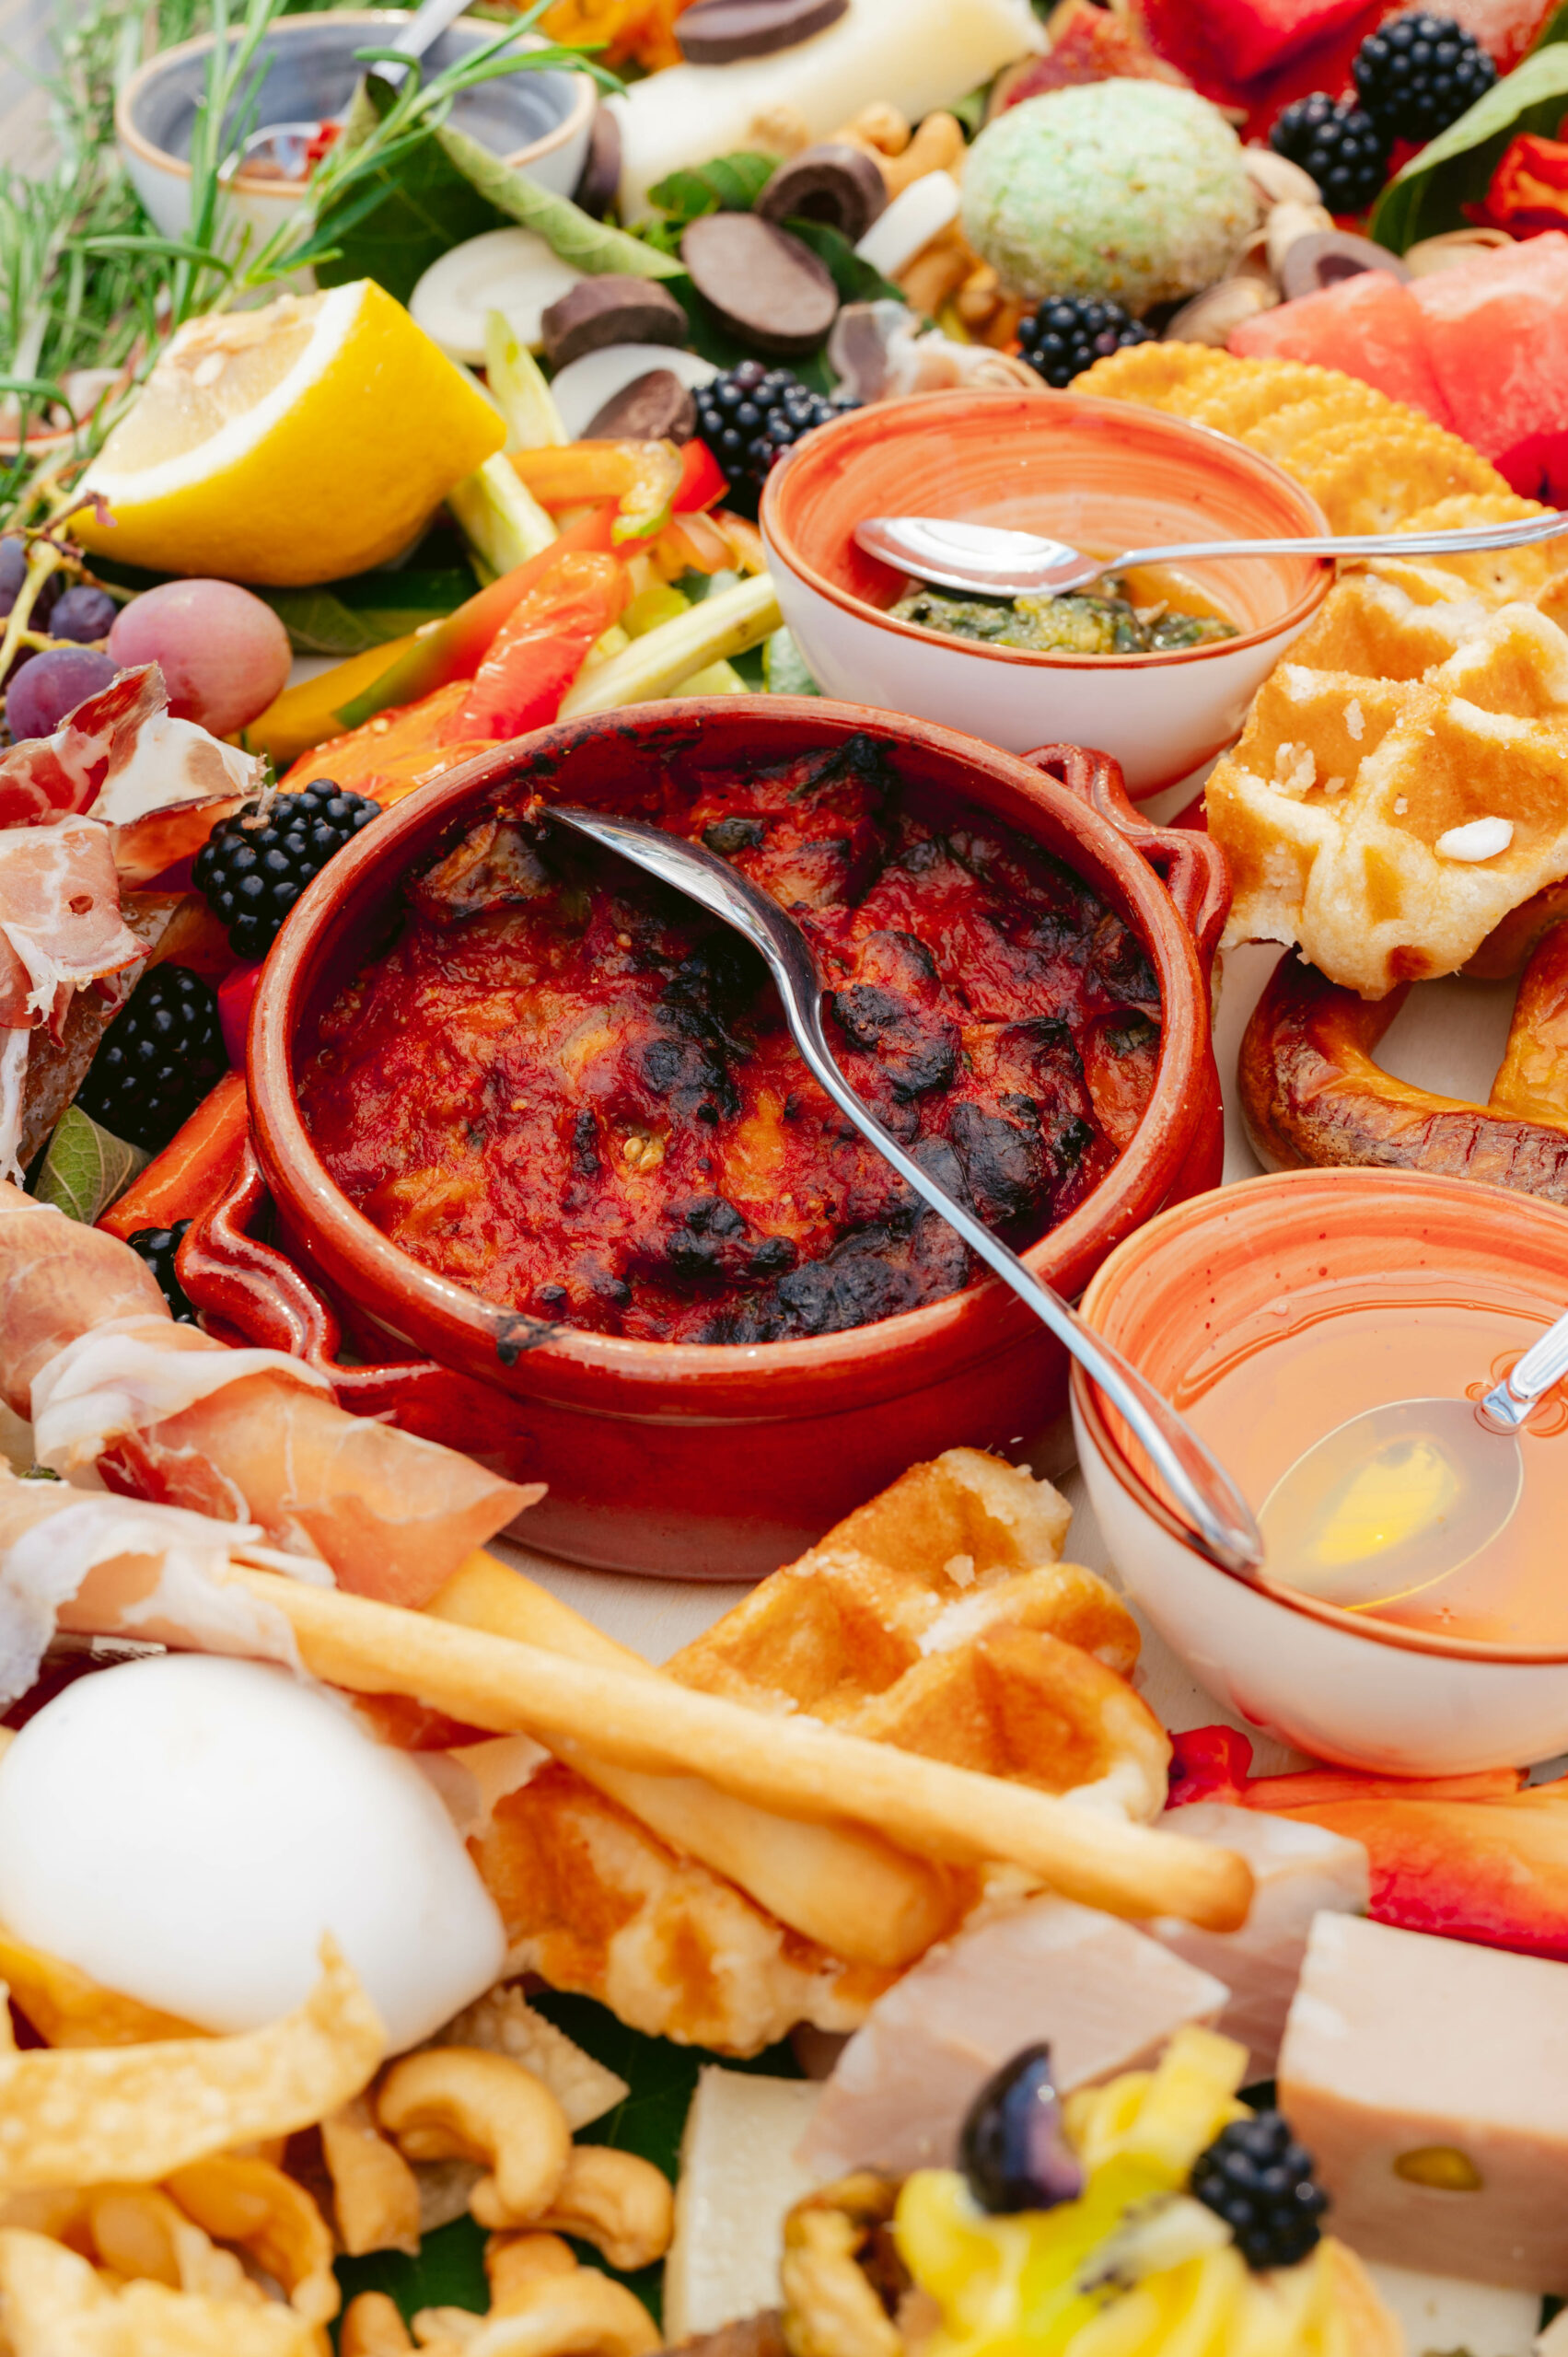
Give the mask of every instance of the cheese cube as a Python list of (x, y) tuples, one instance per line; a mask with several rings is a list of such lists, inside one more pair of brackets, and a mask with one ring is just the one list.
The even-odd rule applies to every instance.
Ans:
[(821, 2090), (814, 2084), (731, 2071), (712, 2065), (703, 2067), (684, 2132), (674, 2235), (664, 2269), (664, 2325), (669, 2343), (717, 2331), (724, 2326), (780, 2304), (778, 2271), (784, 2216), (817, 2181), (793, 2158), (793, 2149), (810, 2120)]
[(1317, 1917), (1279, 2058), (1279, 2101), (1332, 2201), (1331, 2228), (1365, 2258), (1539, 2293), (1568, 2290), (1568, 1968), (1560, 1963), (1407, 1932), (1343, 1914)]

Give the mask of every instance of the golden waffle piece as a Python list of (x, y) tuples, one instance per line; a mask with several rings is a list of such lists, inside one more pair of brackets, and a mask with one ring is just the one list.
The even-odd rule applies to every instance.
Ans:
[[(1238, 438), (1274, 459), (1317, 499), (1335, 533), (1398, 529), (1417, 512), (1455, 494), (1508, 496), (1506, 482), (1477, 451), (1423, 412), (1394, 401), (1359, 380), (1311, 364), (1240, 358), (1198, 346), (1160, 344), (1131, 347), (1098, 361), (1074, 381), (1074, 391), (1161, 408)], [(1283, 419), (1285, 412), (1298, 412), (1293, 432)]]
[[(985, 1454), (958, 1448), (911, 1470), (798, 1561), (774, 1574), (665, 1666), (677, 1680), (774, 1715), (807, 1714), (846, 1731), (1147, 1820), (1163, 1807), (1170, 1747), (1164, 1731), (1126, 1681), (1138, 1655), (1138, 1630), (1123, 1606), (1093, 1573), (1060, 1562), (1070, 1512), (1051, 1487)], [(672, 1850), (570, 1769), (552, 1763), (497, 1805), (480, 1844), (482, 1869), (501, 1907), (512, 1945), (509, 1968), (599, 1998), (635, 2028), (729, 2051), (752, 2052), (802, 2020), (830, 2030), (853, 2028), (894, 1972), (846, 1962), (780, 1923), (730, 1882)], [(981, 1875), (950, 1869), (951, 1930), (982, 1894)]]
[[(1345, 566), (1315, 621), (1257, 694), (1241, 740), (1213, 772), (1205, 795), (1209, 828), (1230, 859), (1234, 898), (1225, 940), (1294, 943), (1330, 980), (1368, 998), (1477, 960), (1489, 972), (1539, 934), (1527, 910), (1568, 874), (1568, 538), (1519, 550), (1371, 561)], [(1151, 403), (1238, 437), (1284, 468), (1316, 497), (1337, 532), (1453, 528), (1543, 513), (1539, 504), (1517, 498), (1481, 455), (1430, 419), (1339, 373), (1302, 364), (1218, 356), (1220, 368), (1139, 363), (1144, 346), (1099, 361), (1076, 382), (1081, 390)], [(1493, 820), (1492, 851), (1454, 835), (1479, 819)]]

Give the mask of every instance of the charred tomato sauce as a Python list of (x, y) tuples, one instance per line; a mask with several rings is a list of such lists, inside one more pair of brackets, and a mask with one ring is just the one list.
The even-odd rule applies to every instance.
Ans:
[[(972, 1274), (969, 1251), (844, 1120), (800, 1062), (761, 962), (738, 937), (666, 888), (519, 807), (484, 818), (408, 882), (400, 930), (330, 1007), (300, 1078), (299, 1096), (318, 1152), (341, 1189), (401, 1250), (487, 1299), (550, 1322), (640, 1340), (714, 1343), (767, 1342), (849, 1329), (958, 1292)], [(920, 1161), (1015, 1246), (1028, 1243), (1077, 1207), (1130, 1141), (1152, 1089), (1160, 1033), (1157, 989), (1139, 941), (1074, 872), (977, 809), (902, 781), (875, 738), (856, 735), (837, 749), (745, 774), (682, 762), (634, 811), (719, 853), (795, 913), (808, 934), (830, 998), (830, 1037), (851, 1083)]]

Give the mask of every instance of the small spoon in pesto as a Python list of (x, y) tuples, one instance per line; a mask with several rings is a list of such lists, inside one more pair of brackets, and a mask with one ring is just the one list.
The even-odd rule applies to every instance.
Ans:
[(865, 552), (930, 585), (984, 595), (1015, 596), (1063, 593), (1136, 567), (1253, 555), (1303, 555), (1325, 558), (1446, 554), (1527, 545), (1568, 533), (1568, 517), (1555, 511), (1525, 519), (1454, 530), (1252, 540), (1239, 539), (1129, 550), (1113, 556), (1088, 555), (1067, 543), (1032, 533), (945, 518), (920, 517), (877, 517), (856, 524), (853, 539)]

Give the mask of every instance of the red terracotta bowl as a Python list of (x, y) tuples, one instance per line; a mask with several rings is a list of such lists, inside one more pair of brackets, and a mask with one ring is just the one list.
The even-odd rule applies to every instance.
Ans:
[[(365, 1355), (405, 1364), (331, 1371), (345, 1405), (391, 1410), (410, 1428), (446, 1439), (524, 1480), (546, 1480), (550, 1494), (526, 1519), (529, 1542), (597, 1567), (727, 1580), (766, 1573), (912, 1462), (959, 1443), (1016, 1450), (1063, 1409), (1066, 1366), (1061, 1346), (996, 1283), (843, 1334), (756, 1346), (661, 1344), (575, 1331), (519, 1350), (516, 1318), (407, 1258), (340, 1192), (317, 1155), (296, 1098), (295, 1075), (318, 1016), (385, 933), (405, 873), (526, 776), (545, 797), (609, 805), (699, 746), (704, 764), (780, 762), (868, 729), (888, 742), (903, 776), (981, 807), (1069, 863), (1135, 933), (1155, 969), (1165, 1015), (1152, 1102), (1130, 1146), (1094, 1194), (1026, 1255), (1063, 1294), (1076, 1295), (1111, 1248), (1160, 1207), (1214, 1183), (1221, 1154), (1219, 1094), (1209, 1039), (1209, 964), (1228, 899), (1223, 856), (1203, 836), (1146, 827), (1126, 801), (1113, 763), (1071, 748), (1048, 748), (1024, 761), (931, 726), (815, 700), (738, 697), (665, 703), (566, 723), (480, 758), (403, 803), (353, 842), (310, 886), (285, 924), (267, 965), (252, 1018), (248, 1058), (255, 1145), (285, 1247), (310, 1284), (323, 1287)], [(241, 1233), (261, 1191), (253, 1180), (188, 1247), (180, 1270), (230, 1328), (331, 1361), (337, 1325), (279, 1256)]]

